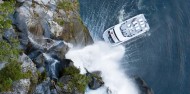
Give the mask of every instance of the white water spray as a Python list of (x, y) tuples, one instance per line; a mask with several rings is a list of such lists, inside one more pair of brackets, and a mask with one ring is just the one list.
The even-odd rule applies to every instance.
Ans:
[[(101, 71), (102, 73), (101, 75), (105, 83), (104, 87), (102, 87), (97, 90), (87, 90), (86, 94), (138, 94), (138, 90), (135, 86), (135, 85), (131, 79), (125, 75), (125, 74), (121, 67), (120, 69), (119, 63), (122, 58), (123, 57), (125, 52), (125, 48), (122, 46), (113, 47), (105, 43), (101, 42), (98, 42), (94, 44), (86, 47), (82, 49), (72, 49), (66, 54), (66, 58), (73, 60), (76, 67), (80, 68), (81, 72), (82, 73), (86, 73), (85, 69), (83, 68), (87, 68), (90, 72), (95, 71)], [(110, 91), (110, 93), (108, 93), (106, 92)]]
[(119, 23), (125, 20), (125, 16), (126, 14), (124, 9), (122, 8), (119, 12), (119, 16), (118, 17)]

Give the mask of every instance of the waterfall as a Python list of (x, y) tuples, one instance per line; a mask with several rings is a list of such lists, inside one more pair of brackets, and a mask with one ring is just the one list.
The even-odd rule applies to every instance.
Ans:
[(74, 65), (80, 69), (82, 74), (86, 73), (85, 69), (83, 68), (87, 68), (90, 72), (97, 71), (101, 71), (101, 75), (105, 84), (105, 85), (97, 90), (89, 90), (88, 88), (85, 94), (138, 94), (138, 90), (133, 82), (133, 80), (126, 76), (120, 65), (120, 61), (124, 55), (125, 51), (125, 49), (124, 47), (120, 45), (121, 46), (114, 47), (108, 44), (101, 42), (100, 42), (95, 43), (95, 44), (87, 46), (84, 48), (80, 49), (76, 49), (74, 48), (70, 49), (66, 55), (66, 58), (70, 59), (74, 61)]

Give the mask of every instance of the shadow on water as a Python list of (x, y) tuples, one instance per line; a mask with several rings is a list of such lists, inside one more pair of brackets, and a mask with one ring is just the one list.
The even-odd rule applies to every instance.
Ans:
[(177, 0), (116, 0), (96, 0), (92, 1), (86, 0), (80, 0), (81, 9), (80, 10), (81, 16), (84, 22), (89, 29), (94, 40), (102, 40), (101, 37), (104, 30), (118, 23), (118, 19), (119, 13), (123, 8), (125, 13), (123, 20), (141, 13), (145, 14), (151, 29), (150, 30), (148, 36), (140, 38), (132, 42), (125, 45), (126, 49), (125, 57), (122, 64), (126, 70), (128, 74), (133, 75), (137, 75), (143, 78), (147, 82), (149, 86), (153, 88), (155, 94), (190, 94), (189, 87), (190, 89), (190, 73), (189, 75), (190, 69), (188, 68), (190, 65), (190, 33), (189, 29), (190, 25), (190, 12), (188, 9), (190, 5), (190, 1), (186, 0), (179, 1)]

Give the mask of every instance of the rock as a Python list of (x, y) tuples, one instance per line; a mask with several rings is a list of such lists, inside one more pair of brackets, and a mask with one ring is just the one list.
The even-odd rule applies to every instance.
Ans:
[(30, 80), (31, 79), (21, 79), (17, 81), (14, 81), (12, 87), (12, 91), (4, 92), (0, 92), (0, 94), (27, 94), (30, 88), (31, 83)]
[(44, 67), (45, 67), (44, 58), (42, 54), (38, 55), (36, 55), (38, 56), (33, 59), (33, 60), (36, 65), (37, 68)]
[(68, 82), (73, 78), (69, 75), (65, 75), (61, 77), (58, 82), (59, 82), (64, 85), (62, 86), (64, 87), (57, 86), (56, 84), (56, 89), (59, 93), (60, 94), (84, 94), (80, 92), (74, 87), (72, 88), (74, 88), (73, 91), (70, 87), (69, 89), (69, 83)]
[(73, 63), (73, 61), (69, 59), (65, 59), (61, 60), (61, 62), (56, 64), (56, 66), (55, 64), (56, 70), (58, 74), (58, 78), (60, 78), (61, 77), (63, 73), (62, 73), (64, 68), (71, 67), (69, 66), (74, 66)]
[(3, 39), (7, 41), (9, 44), (10, 42), (11, 37), (13, 39), (17, 37), (17, 36), (13, 28), (8, 29), (4, 30)]
[(30, 80), (31, 79), (21, 79), (21, 80), (14, 82), (13, 83), (13, 89), (14, 93), (21, 94), (27, 94), (30, 88), (31, 83)]
[(56, 69), (56, 64), (61, 62), (51, 57), (49, 54), (43, 53), (44, 58), (45, 62), (46, 70), (47, 71), (49, 75), (48, 76), (50, 77), (51, 81), (52, 79), (56, 81), (57, 80), (59, 75), (57, 70)]
[(57, 56), (56, 60), (57, 59), (59, 58), (60, 59), (64, 59), (65, 57), (65, 55), (69, 49), (69, 46), (62, 41), (61, 41), (56, 44), (58, 45), (55, 45), (46, 52), (52, 56)]
[(18, 8), (17, 8), (13, 16), (14, 17), (13, 22), (13, 23), (17, 28), (20, 32), (19, 34), (19, 38), (22, 45), (25, 46), (27, 45), (29, 41), (28, 39), (28, 35), (27, 31), (28, 33), (27, 23), (28, 19), (29, 19), (31, 14), (30, 13), (30, 9), (31, 11), (30, 7), (26, 6), (22, 6)]
[(27, 73), (27, 72), (31, 72), (32, 73), (31, 76), (32, 74), (30, 81), (32, 81), (33, 84), (36, 84), (38, 81), (38, 75), (36, 67), (32, 60), (26, 55), (24, 54), (22, 54), (22, 57), (21, 55), (19, 59), (22, 63), (21, 68), (22, 68), (22, 72)]
[(33, 62), (27, 55), (23, 54), (22, 55), (21, 57), (20, 55), (20, 61), (22, 62), (21, 69), (22, 67), (22, 72), (24, 72), (27, 73), (25, 72), (31, 71), (34, 77), (38, 76), (37, 75), (37, 70), (35, 64)]
[(44, 81), (36, 86), (36, 88), (33, 94), (51, 94), (50, 87), (50, 79), (48, 79)]
[[(86, 75), (89, 77), (90, 77), (90, 81), (88, 85), (90, 89), (95, 90), (99, 88), (104, 85), (104, 83), (100, 75), (102, 73), (99, 71), (93, 72), (91, 73), (87, 71)], [(86, 68), (86, 70), (87, 70), (87, 69)]]
[(134, 78), (136, 83), (137, 83), (139, 90), (140, 88), (140, 93), (138, 94), (154, 94), (153, 90), (149, 87), (148, 86), (144, 80), (139, 77), (136, 77)]
[(0, 70), (5, 67), (6, 63), (4, 62), (0, 62)]

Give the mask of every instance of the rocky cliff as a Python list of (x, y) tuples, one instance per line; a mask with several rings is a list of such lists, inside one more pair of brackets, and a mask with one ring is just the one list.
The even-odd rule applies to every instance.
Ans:
[[(84, 93), (85, 88), (88, 83), (88, 77), (84, 75), (79, 74), (79, 72), (74, 72), (67, 75), (63, 74), (64, 69), (70, 66), (74, 67), (68, 71), (74, 70), (79, 71), (79, 69), (75, 68), (73, 64), (69, 64), (70, 60), (65, 59), (65, 54), (69, 49), (69, 48), (74, 46), (81, 47), (94, 43), (86, 27), (84, 26), (79, 14), (79, 4), (77, 0), (19, 0), (15, 1), (13, 0), (7, 1), (1, 0), (0, 3), (0, 14), (4, 15), (6, 12), (6, 7), (14, 10), (9, 12), (4, 16), (0, 17), (0, 32), (2, 45), (6, 44), (6, 46), (2, 47), (0, 51), (5, 53), (0, 55), (5, 55), (10, 54), (7, 56), (0, 57), (0, 74), (5, 74), (4, 71), (10, 72), (10, 75), (4, 76), (0, 76), (0, 82), (8, 81), (0, 85), (0, 94), (20, 94), (35, 93), (46, 94), (55, 93), (66, 92), (69, 94), (79, 94)], [(81, 81), (77, 76), (82, 77), (85, 82), (77, 86), (76, 82), (72, 82), (72, 81)], [(65, 78), (70, 81), (69, 84), (73, 87), (62, 84)], [(14, 56), (14, 51), (16, 55), (13, 57), (20, 57), (12, 59), (15, 61), (9, 60), (11, 54), (12, 52)], [(11, 50), (8, 54), (4, 47), (10, 47), (6, 49), (8, 50), (12, 48), (16, 48), (15, 50)], [(11, 68), (15, 67), (14, 68), (18, 67), (15, 72), (11, 73)], [(17, 40), (17, 45), (13, 45), (13, 40)], [(60, 90), (63, 85), (66, 91)], [(17, 76), (8, 76), (15, 74)], [(13, 67), (12, 64), (17, 64)], [(7, 18), (9, 20), (3, 20)], [(6, 21), (7, 25), (4, 25)], [(18, 62), (20, 63), (15, 63), (14, 61)]]

